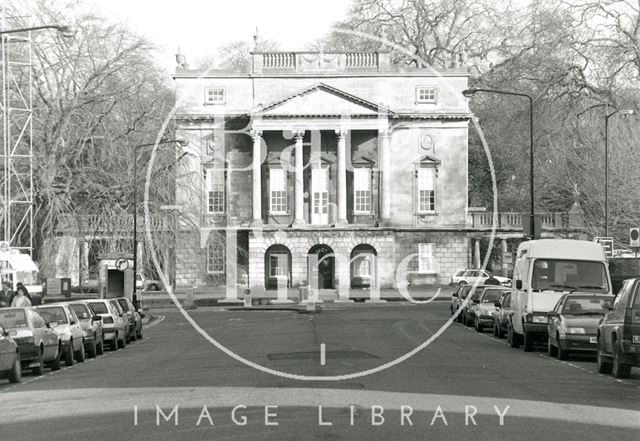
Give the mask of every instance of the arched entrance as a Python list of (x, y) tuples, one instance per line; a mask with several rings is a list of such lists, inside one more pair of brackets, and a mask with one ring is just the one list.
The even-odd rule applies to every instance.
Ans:
[(317, 266), (313, 264), (311, 259), (308, 259), (308, 268), (309, 284), (313, 287), (315, 281), (317, 280), (317, 286), (321, 289), (332, 289), (336, 286), (334, 285), (335, 273), (335, 258), (333, 249), (327, 245), (319, 244), (314, 246), (308, 251), (308, 256), (315, 255), (317, 264)]
[(353, 248), (350, 258), (351, 262), (351, 288), (367, 288), (376, 287), (377, 283), (377, 252), (374, 247), (368, 244), (360, 244)]
[(291, 254), (288, 248), (283, 245), (273, 245), (265, 251), (265, 289), (276, 289), (281, 286), (291, 287), (291, 265), (292, 263)]

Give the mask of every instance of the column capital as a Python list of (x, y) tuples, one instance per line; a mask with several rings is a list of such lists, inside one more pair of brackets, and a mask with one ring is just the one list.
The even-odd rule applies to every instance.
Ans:
[(305, 131), (306, 130), (300, 129), (294, 129), (293, 131), (292, 129), (293, 137), (296, 139), (301, 139), (304, 137)]
[(263, 131), (259, 129), (250, 129), (250, 131), (249, 132), (251, 137), (255, 140), (257, 139), (255, 138), (261, 138)]
[(347, 137), (349, 133), (349, 130), (344, 128), (340, 128), (342, 129), (336, 129), (335, 132), (338, 137), (338, 139), (343, 139)]

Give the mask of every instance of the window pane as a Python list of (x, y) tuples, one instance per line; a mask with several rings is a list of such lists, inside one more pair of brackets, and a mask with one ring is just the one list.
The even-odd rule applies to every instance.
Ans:
[(207, 272), (212, 273), (220, 273), (225, 271), (225, 252), (224, 245), (216, 243), (217, 244), (209, 244), (208, 248), (207, 265)]
[(287, 172), (283, 169), (270, 169), (270, 183), (271, 205), (271, 213), (285, 213), (288, 211), (287, 182)]

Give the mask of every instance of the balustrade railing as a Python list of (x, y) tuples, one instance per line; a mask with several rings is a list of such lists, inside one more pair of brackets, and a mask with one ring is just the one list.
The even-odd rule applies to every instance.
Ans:
[[(517, 212), (503, 212), (497, 214), (496, 227), (503, 229), (515, 229), (522, 228), (523, 222), (523, 218), (528, 221), (528, 215)], [(549, 212), (545, 213), (537, 213), (542, 219), (542, 229), (548, 230), (568, 228), (568, 214), (559, 212)], [(490, 229), (493, 224), (493, 212), (474, 212), (470, 213), (472, 228), (485, 228)]]

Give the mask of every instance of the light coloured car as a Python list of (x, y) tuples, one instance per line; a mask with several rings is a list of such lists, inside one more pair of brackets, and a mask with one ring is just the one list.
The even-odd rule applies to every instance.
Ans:
[(147, 278), (147, 277), (140, 273), (136, 273), (136, 290), (141, 291), (156, 291), (160, 290), (163, 286), (161, 281)]
[(126, 340), (127, 328), (125, 320), (119, 309), (118, 303), (113, 299), (98, 299), (96, 300), (87, 300), (86, 302), (94, 314), (101, 316), (102, 318), (104, 341), (109, 343), (111, 350), (115, 350), (126, 347)]
[(494, 328), (493, 335), (500, 339), (505, 338), (509, 327), (511, 312), (511, 291), (504, 291), (499, 301), (495, 303), (496, 311), (494, 314)]
[(103, 354), (104, 350), (104, 340), (102, 318), (99, 316), (94, 314), (85, 302), (81, 301), (71, 302), (68, 304), (73, 310), (78, 318), (84, 334), (85, 350), (89, 358), (94, 358), (98, 355)]
[(488, 286), (484, 288), (478, 302), (475, 317), (474, 325), (476, 332), (483, 332), (485, 327), (489, 327), (493, 328), (494, 322), (494, 315), (497, 310), (496, 304), (500, 299), (503, 293), (507, 288), (499, 286)]
[(74, 360), (82, 363), (85, 359), (85, 351), (84, 334), (78, 318), (68, 304), (64, 303), (55, 303), (38, 306), (36, 309), (52, 329), (57, 333), (61, 340), (64, 360), (66, 366), (73, 366)]
[(9, 336), (9, 331), (8, 333), (0, 323), (0, 378), (7, 378), (12, 383), (19, 383), (22, 377), (22, 373), (20, 355), (18, 344)]
[(28, 307), (24, 308), (0, 308), (0, 322), (13, 340), (18, 344), (22, 369), (31, 369), (34, 375), (42, 375), (45, 364), (50, 364), (52, 370), (59, 370), (62, 348), (59, 336), (48, 326), (44, 318), (33, 308)]
[[(470, 269), (466, 270), (462, 270), (457, 272), (452, 278), (451, 285), (472, 285), (476, 283), (483, 285), (492, 275), (490, 272), (485, 270), (477, 269)], [(511, 286), (511, 279), (506, 277), (497, 276), (493, 275), (493, 276), (502, 286)]]

